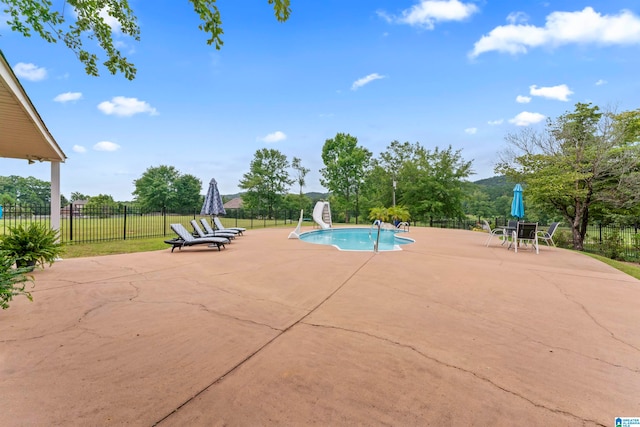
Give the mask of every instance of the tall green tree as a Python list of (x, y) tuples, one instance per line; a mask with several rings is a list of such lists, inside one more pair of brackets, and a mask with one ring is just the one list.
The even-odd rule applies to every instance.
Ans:
[(627, 209), (640, 203), (640, 182), (638, 178), (640, 163), (640, 114), (636, 112), (619, 114), (600, 111), (599, 107), (583, 103), (577, 103), (573, 112), (568, 112), (553, 120), (548, 120), (546, 128), (539, 133), (528, 128), (518, 133), (506, 135), (508, 145), (495, 169), (513, 180), (525, 183), (528, 199), (543, 209), (560, 214), (571, 229), (573, 238), (573, 248), (582, 250), (588, 224), (592, 214), (618, 209)]
[(247, 191), (243, 196), (243, 205), (249, 209), (254, 209), (266, 212), (269, 217), (272, 217), (275, 209), (279, 207), (286, 192), (289, 187), (294, 181), (291, 179), (287, 170), (290, 166), (287, 157), (279, 151), (275, 149), (268, 149), (264, 148), (256, 151), (254, 158), (251, 162), (249, 172), (245, 173), (239, 184), (240, 188)]
[(177, 196), (178, 206), (175, 206), (174, 209), (185, 209), (191, 211), (200, 211), (203, 205), (204, 200), (204, 196), (200, 194), (202, 189), (202, 181), (198, 178), (189, 174), (180, 174), (173, 184)]
[(322, 159), (325, 166), (320, 172), (322, 176), (321, 184), (331, 192), (332, 200), (345, 211), (345, 221), (349, 222), (349, 213), (354, 210), (358, 216), (361, 193), (367, 175), (371, 169), (371, 161), (372, 155), (370, 151), (363, 147), (358, 146), (357, 138), (348, 134), (338, 133), (334, 138), (326, 140), (322, 150)]
[(71, 202), (75, 202), (81, 200), (89, 200), (91, 196), (87, 195), (84, 194), (76, 191), (77, 192), (72, 192), (70, 198), (71, 196)]
[[(139, 41), (140, 37), (140, 29), (137, 23), (137, 19), (127, 0), (64, 0), (62, 10), (55, 10), (51, 0), (0, 0), (6, 7), (3, 11), (8, 17), (7, 23), (13, 31), (19, 32), (26, 37), (36, 34), (49, 43), (62, 42), (75, 53), (78, 58), (85, 66), (85, 70), (88, 75), (98, 76), (98, 55), (84, 48), (85, 40), (95, 41), (105, 55), (106, 59), (103, 64), (111, 74), (122, 72), (129, 81), (135, 78), (136, 67), (124, 57), (113, 40), (113, 30), (106, 20), (107, 15), (118, 24), (121, 33)], [(221, 37), (223, 33), (221, 16), (215, 0), (188, 0), (201, 21), (198, 28), (208, 34), (207, 45), (213, 44), (219, 50), (223, 44)], [(280, 22), (286, 21), (290, 14), (290, 0), (267, 0), (273, 6), (276, 18)]]
[(472, 163), (463, 159), (461, 150), (455, 150), (450, 146), (443, 151), (437, 147), (432, 151), (425, 149), (418, 144), (415, 149), (415, 160), (405, 162), (400, 175), (399, 181), (402, 187), (401, 202), (410, 208), (412, 217), (453, 218), (460, 218), (464, 216), (463, 204), (465, 197), (465, 182), (472, 172)]
[(49, 182), (40, 180), (34, 177), (23, 177), (12, 175), (7, 177), (0, 177), (0, 194), (5, 194), (11, 197), (16, 203), (28, 205), (41, 206), (50, 204), (51, 187)]
[(381, 153), (377, 162), (383, 169), (386, 173), (387, 178), (383, 184), (386, 193), (390, 193), (392, 201), (383, 203), (390, 206), (394, 205), (396, 201), (400, 199), (402, 194), (402, 189), (398, 187), (399, 176), (405, 164), (412, 162), (416, 162), (418, 158), (417, 156), (421, 148), (418, 143), (412, 144), (408, 142), (401, 143), (395, 139), (387, 146), (386, 150)]
[(201, 199), (200, 192), (202, 188), (202, 184), (201, 180), (191, 175), (182, 175), (175, 167), (171, 166), (162, 165), (157, 167), (149, 167), (139, 179), (134, 180), (135, 189), (132, 193), (135, 200), (140, 204), (143, 209), (150, 211), (159, 211), (165, 208), (173, 212), (184, 211), (193, 211), (201, 208)]
[(88, 198), (88, 202), (85, 206), (85, 211), (90, 215), (94, 215), (105, 216), (110, 215), (116, 213), (116, 209), (118, 208), (118, 204), (116, 203), (111, 195), (99, 194), (99, 195)]
[(298, 184), (299, 188), (299, 209), (303, 209), (303, 208), (307, 201), (303, 193), (303, 189), (306, 184), (306, 176), (310, 170), (302, 166), (301, 159), (294, 156), (292, 161), (291, 166), (295, 171), (295, 176), (294, 181)]

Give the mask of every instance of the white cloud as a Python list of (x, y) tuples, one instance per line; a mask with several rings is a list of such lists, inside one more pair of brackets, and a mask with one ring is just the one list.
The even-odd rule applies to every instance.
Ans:
[(267, 143), (273, 143), (285, 140), (287, 138), (286, 134), (281, 131), (277, 131), (272, 133), (271, 133), (261, 138), (258, 138), (258, 140)]
[(82, 93), (80, 92), (67, 92), (58, 95), (53, 99), (55, 102), (66, 103), (64, 102), (76, 101), (82, 98)]
[(505, 121), (502, 119), (496, 119), (498, 120), (487, 121), (488, 124), (493, 126), (502, 124)]
[(542, 87), (538, 88), (537, 85), (530, 85), (530, 93), (532, 96), (536, 96), (563, 101), (569, 101), (568, 97), (573, 93), (566, 84), (559, 85), (550, 87)]
[(539, 113), (534, 113), (525, 111), (520, 113), (513, 118), (508, 121), (518, 126), (528, 126), (539, 122), (545, 119), (545, 116)]
[(383, 11), (379, 11), (378, 15), (390, 22), (422, 27), (430, 30), (434, 28), (436, 22), (459, 21), (466, 19), (479, 10), (475, 4), (471, 3), (464, 3), (458, 0), (422, 0), (410, 8), (402, 11), (400, 16), (392, 16)]
[(519, 95), (516, 98), (516, 102), (519, 103), (528, 103), (530, 102), (532, 98), (530, 97)]
[(93, 146), (93, 149), (97, 151), (116, 151), (121, 147), (117, 144), (109, 141), (101, 141), (99, 142)]
[(352, 85), (351, 90), (356, 90), (361, 87), (375, 80), (385, 78), (386, 76), (379, 75), (378, 73), (373, 73), (366, 76), (355, 81)]
[(73, 151), (79, 153), (84, 153), (86, 152), (86, 148), (82, 146), (78, 145), (74, 145), (72, 148)]
[(135, 98), (129, 98), (121, 96), (117, 96), (108, 101), (101, 102), (98, 106), (99, 110), (108, 115), (127, 116), (131, 116), (140, 113), (147, 113), (151, 115), (156, 115), (158, 114), (155, 108), (151, 107), (147, 102), (139, 100)]
[(47, 77), (47, 73), (46, 69), (42, 67), (38, 67), (34, 64), (30, 63), (24, 63), (20, 62), (15, 65), (13, 69), (17, 77), (32, 81), (38, 81), (43, 80)]
[(495, 51), (513, 54), (526, 53), (528, 49), (543, 46), (555, 47), (575, 43), (581, 44), (614, 45), (640, 44), (640, 18), (628, 10), (622, 10), (618, 15), (603, 15), (594, 11), (593, 7), (585, 7), (582, 11), (570, 12), (554, 12), (548, 15), (544, 27), (513, 23), (495, 28), (475, 43), (472, 52), (468, 55), (473, 58), (485, 52)]
[(604, 85), (608, 83), (606, 80), (600, 79), (594, 84), (597, 86), (599, 86)]
[(512, 12), (506, 17), (508, 23), (513, 25), (527, 22), (529, 18), (527, 14), (523, 12)]
[(465, 133), (466, 133), (471, 135), (476, 134), (478, 129), (474, 127), (470, 128), (465, 129)]

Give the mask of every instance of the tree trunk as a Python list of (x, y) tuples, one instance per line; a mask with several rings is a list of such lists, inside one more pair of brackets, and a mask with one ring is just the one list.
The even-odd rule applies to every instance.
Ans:
[(583, 249), (583, 238), (581, 230), (573, 224), (572, 225), (573, 247), (575, 250), (582, 251)]

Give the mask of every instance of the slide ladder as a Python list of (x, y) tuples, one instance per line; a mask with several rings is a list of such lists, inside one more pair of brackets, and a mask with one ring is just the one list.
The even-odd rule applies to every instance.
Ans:
[(322, 229), (326, 229), (331, 228), (332, 224), (330, 207), (329, 202), (323, 201), (318, 201), (313, 209), (313, 213), (312, 218)]

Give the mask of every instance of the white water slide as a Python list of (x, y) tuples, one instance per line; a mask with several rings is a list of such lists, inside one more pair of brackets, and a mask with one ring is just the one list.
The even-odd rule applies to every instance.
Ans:
[(318, 201), (315, 206), (313, 210), (312, 218), (322, 229), (326, 229), (331, 228), (332, 224), (331, 218), (331, 214), (329, 202), (322, 201)]

